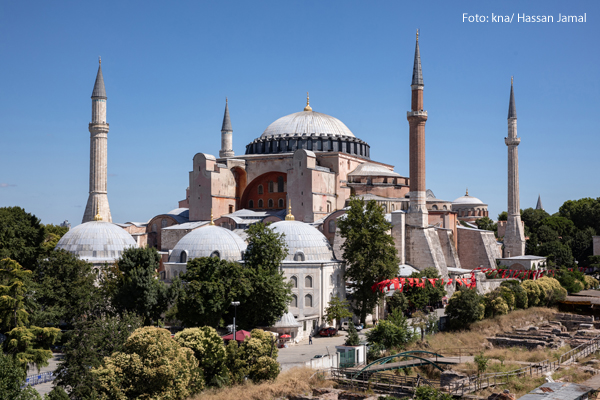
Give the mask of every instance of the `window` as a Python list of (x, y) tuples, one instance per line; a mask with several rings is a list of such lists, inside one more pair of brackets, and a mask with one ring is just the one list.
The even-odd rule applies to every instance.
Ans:
[(152, 224), (152, 232), (157, 232), (157, 226), (156, 224)]
[(337, 275), (337, 282), (338, 286), (341, 286), (341, 273)]
[(187, 261), (187, 252), (185, 250), (180, 253), (180, 263), (186, 263)]
[(268, 183), (268, 187), (269, 193), (273, 193), (274, 189), (274, 183), (273, 181), (269, 181)]
[(167, 227), (167, 221), (166, 219), (162, 219), (161, 222), (161, 228), (163, 228)]
[(312, 288), (313, 286), (313, 280), (311, 276), (306, 276), (305, 279), (305, 287), (308, 288)]
[(233, 213), (234, 211), (234, 207), (233, 205), (229, 205), (229, 214)]
[(327, 212), (330, 213), (332, 209), (332, 203), (329, 201), (327, 201)]
[(391, 211), (395, 211), (395, 204), (391, 204)]
[(306, 331), (307, 327), (307, 325), (306, 321), (307, 320), (303, 321), (303, 331)]
[(443, 207), (443, 210), (447, 210), (447, 206), (445, 204)]
[(277, 183), (278, 187), (277, 191), (280, 192), (284, 192), (284, 180), (282, 176), (279, 176), (277, 179)]
[(273, 199), (269, 199), (268, 202), (268, 206), (269, 208), (273, 208), (274, 207), (274, 203)]
[(219, 251), (216, 250), (212, 252), (210, 256), (211, 257), (215, 257), (219, 259), (220, 259), (220, 255)]
[(313, 300), (311, 295), (310, 294), (305, 296), (305, 307), (312, 307), (313, 305)]
[(297, 297), (296, 295), (292, 295), (292, 298), (290, 306), (292, 307), (296, 307), (298, 306)]
[(259, 199), (258, 202), (258, 208), (263, 208), (264, 206), (263, 200), (261, 199)]
[(335, 220), (330, 220), (329, 223), (329, 233), (335, 233), (336, 229)]
[(432, 208), (432, 210), (438, 210), (438, 209), (437, 205), (433, 205)]
[(284, 208), (284, 201), (283, 199), (279, 199), (278, 203), (278, 207), (280, 208)]
[(303, 251), (302, 250), (298, 250), (294, 255), (294, 261), (305, 261), (305, 255)]
[(262, 185), (258, 185), (258, 194), (263, 194), (263, 187)]
[(292, 284), (293, 289), (298, 287), (297, 277), (293, 276), (292, 276), (290, 280)]
[(248, 206), (250, 209), (254, 208), (254, 204), (253, 200), (249, 200), (248, 205)]
[(330, 276), (330, 285), (333, 285), (334, 284), (334, 280), (333, 275), (332, 273)]

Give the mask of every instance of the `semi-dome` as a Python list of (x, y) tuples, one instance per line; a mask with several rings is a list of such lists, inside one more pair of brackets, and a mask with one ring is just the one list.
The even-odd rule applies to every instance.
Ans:
[(311, 111), (302, 111), (279, 118), (268, 126), (261, 136), (262, 139), (274, 136), (292, 136), (296, 135), (303, 136), (323, 136), (332, 135), (336, 137), (340, 137), (345, 136), (350, 137), (354, 137), (354, 135), (343, 122), (331, 116), (322, 113)]
[(242, 259), (242, 252), (246, 250), (246, 244), (241, 237), (229, 230), (215, 225), (209, 225), (209, 226), (198, 228), (185, 235), (174, 247), (169, 257), (169, 263), (178, 263), (201, 257), (218, 257), (225, 260), (232, 261), (238, 261)]
[(331, 247), (326, 237), (316, 228), (308, 224), (298, 221), (291, 221), (287, 220), (273, 223), (270, 227), (277, 233), (284, 234), (284, 240), (288, 247), (288, 255), (284, 261), (304, 261), (308, 262), (321, 261), (334, 261), (336, 260)]
[(137, 247), (137, 243), (129, 233), (115, 224), (103, 221), (91, 221), (79, 225), (68, 231), (58, 242), (56, 249), (63, 249), (79, 256), (80, 259), (93, 263), (97, 263), (112, 262), (120, 258), (124, 250), (131, 247)]

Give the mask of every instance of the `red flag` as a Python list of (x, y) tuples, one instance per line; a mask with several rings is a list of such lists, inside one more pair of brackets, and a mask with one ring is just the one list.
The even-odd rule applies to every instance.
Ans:
[(428, 279), (428, 280), (431, 284), (431, 285), (435, 287), (436, 279)]
[(449, 278), (447, 282), (447, 285), (451, 285), (453, 280), (454, 279)]
[(442, 287), (444, 284), (445, 283), (443, 278), (441, 279)]
[(407, 278), (409, 283), (412, 288), (414, 283), (413, 281), (413, 278)]
[(456, 281), (459, 285), (460, 287), (461, 285), (462, 287), (463, 283), (460, 278), (457, 278)]
[(504, 279), (506, 274), (506, 270), (503, 270), (502, 277), (502, 279)]
[(545, 271), (540, 271), (540, 278), (544, 276)]

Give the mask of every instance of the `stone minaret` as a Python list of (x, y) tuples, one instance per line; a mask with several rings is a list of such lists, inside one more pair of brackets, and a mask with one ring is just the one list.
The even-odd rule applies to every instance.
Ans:
[(219, 152), (219, 157), (230, 157), (235, 156), (232, 147), (232, 128), (229, 114), (227, 97), (226, 99), (226, 104), (223, 122), (221, 132), (221, 149)]
[(424, 86), (421, 67), (420, 53), (418, 39), (419, 34), (417, 30), (415, 54), (411, 87), (412, 91), (411, 111), (407, 112), (407, 117), (410, 128), (409, 138), (410, 166), (410, 190), (409, 194), (410, 198), (410, 205), (407, 217), (407, 224), (415, 226), (424, 227), (428, 226), (428, 213), (426, 205), (426, 178), (425, 155), (425, 124), (428, 118), (427, 111), (423, 111), (423, 92)]
[(83, 218), (82, 223), (93, 221), (96, 214), (100, 216), (103, 221), (112, 222), (110, 210), (107, 195), (107, 136), (109, 129), (109, 125), (106, 121), (106, 102), (107, 98), (103, 78), (101, 66), (101, 60), (99, 60), (99, 66), (95, 83), (92, 95), (92, 121), (89, 125), (90, 137), (90, 167), (89, 196)]
[(518, 149), (517, 147), (520, 143), (520, 138), (517, 138), (517, 118), (514, 95), (513, 82), (511, 77), (511, 87), (508, 117), (508, 137), (505, 138), (505, 142), (508, 147), (508, 217), (504, 242), (505, 249), (504, 256), (509, 257), (521, 256), (525, 254), (525, 241), (520, 212), (519, 183), (518, 158)]

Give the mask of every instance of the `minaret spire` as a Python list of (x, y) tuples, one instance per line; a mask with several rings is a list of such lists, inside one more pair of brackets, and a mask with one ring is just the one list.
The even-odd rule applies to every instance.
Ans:
[(541, 195), (538, 195), (538, 201), (537, 199), (536, 209), (539, 209), (544, 210), (541, 199)]
[(231, 157), (235, 155), (232, 148), (232, 133), (233, 133), (228, 106), (228, 100), (226, 96), (226, 104), (223, 121), (221, 132), (222, 145), (218, 155), (221, 157)]
[(508, 118), (517, 118), (516, 108), (515, 103), (514, 94), (513, 81), (513, 77), (511, 77), (511, 87), (509, 105)]
[(411, 86), (419, 86), (422, 88), (424, 85), (422, 73), (420, 54), (419, 44), (418, 39), (419, 41), (419, 32), (417, 28), (415, 53), (413, 70), (412, 81)]
[(112, 221), (107, 195), (107, 136), (109, 129), (109, 125), (106, 121), (107, 103), (107, 99), (101, 65), (101, 60), (99, 57), (99, 66), (91, 98), (92, 100), (92, 120), (89, 125), (90, 139), (90, 168), (89, 195), (82, 222), (84, 223), (95, 220)]

